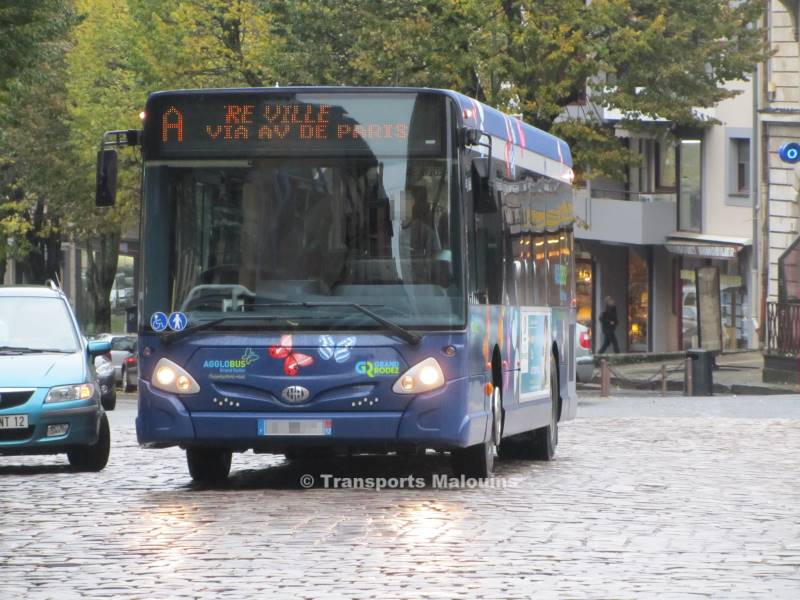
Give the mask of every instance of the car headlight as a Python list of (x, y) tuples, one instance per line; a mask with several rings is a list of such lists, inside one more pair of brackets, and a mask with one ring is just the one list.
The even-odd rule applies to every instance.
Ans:
[(194, 394), (200, 392), (200, 387), (190, 374), (181, 367), (173, 362), (165, 358), (161, 358), (156, 365), (152, 375), (151, 383), (154, 387), (161, 390), (178, 394)]
[(417, 394), (432, 391), (441, 387), (445, 384), (445, 379), (441, 368), (436, 358), (430, 357), (409, 368), (395, 383), (392, 389), (394, 393), (403, 394)]
[(95, 394), (96, 389), (94, 383), (84, 383), (84, 384), (61, 386), (50, 388), (44, 403), (66, 402), (69, 401), (86, 400), (91, 399)]

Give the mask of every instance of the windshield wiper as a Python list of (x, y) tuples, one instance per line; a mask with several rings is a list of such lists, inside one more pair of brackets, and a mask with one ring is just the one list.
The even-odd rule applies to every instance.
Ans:
[[(311, 308), (332, 307), (351, 307), (368, 316), (388, 329), (404, 341), (412, 345), (418, 345), (422, 339), (421, 336), (379, 315), (363, 305), (357, 303), (339, 302), (267, 302), (269, 303), (246, 305), (252, 307), (307, 307)], [(368, 306), (384, 306), (379, 304)]]
[(70, 351), (53, 348), (33, 348), (27, 347), (5, 346), (0, 346), (0, 353), (21, 353), (19, 354), (28, 353), (73, 353)]
[(188, 327), (182, 330), (162, 334), (161, 338), (166, 345), (183, 338), (192, 333), (204, 330), (209, 329), (219, 324), (230, 321), (260, 321), (269, 320), (286, 319), (286, 317), (269, 315), (228, 315)]

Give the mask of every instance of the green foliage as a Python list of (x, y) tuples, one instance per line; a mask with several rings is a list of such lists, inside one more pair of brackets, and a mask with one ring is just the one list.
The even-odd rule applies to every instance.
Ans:
[(70, 14), (63, 2), (56, 0), (0, 0), (0, 75), (0, 89), (37, 63), (42, 54), (42, 46), (62, 33), (69, 22)]
[[(141, 162), (136, 152), (122, 151), (117, 207), (100, 211), (93, 206), (95, 153), (104, 130), (141, 127), (138, 116), (150, 91), (175, 88), (292, 85), (402, 85), (454, 88), (564, 137), (572, 144), (577, 172), (618, 176), (632, 159), (611, 126), (596, 118), (592, 106), (615, 108), (630, 118), (618, 127), (631, 128), (638, 116), (659, 117), (677, 126), (698, 126), (692, 107), (708, 107), (732, 95), (721, 84), (745, 77), (764, 55), (760, 32), (752, 27), (764, 5), (761, 0), (594, 0), (588, 5), (582, 0), (170, 0), (0, 0), (0, 217), (0, 255), (40, 262), (62, 233), (90, 246), (89, 283), (97, 319), (104, 322), (117, 259), (116, 246), (122, 232), (137, 222)], [(588, 86), (590, 101), (579, 115), (567, 113)]]

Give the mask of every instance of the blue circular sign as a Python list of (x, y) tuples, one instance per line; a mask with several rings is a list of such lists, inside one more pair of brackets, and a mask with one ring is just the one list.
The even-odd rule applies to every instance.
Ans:
[(174, 312), (169, 315), (168, 326), (174, 331), (181, 331), (186, 327), (188, 320), (185, 314), (181, 312)]
[(154, 331), (159, 332), (166, 330), (168, 326), (168, 318), (166, 314), (162, 312), (156, 312), (151, 315), (150, 321), (150, 326)]
[(800, 142), (789, 142), (780, 146), (779, 151), (779, 156), (783, 162), (794, 164), (800, 162)]

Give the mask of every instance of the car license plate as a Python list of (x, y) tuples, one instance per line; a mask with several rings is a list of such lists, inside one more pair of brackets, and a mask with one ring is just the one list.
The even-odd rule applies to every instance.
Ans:
[(28, 414), (12, 414), (10, 415), (0, 415), (0, 429), (21, 429), (28, 428)]
[(328, 436), (332, 435), (332, 419), (326, 419), (278, 420), (265, 419), (261, 419), (258, 423), (258, 432), (259, 436)]

